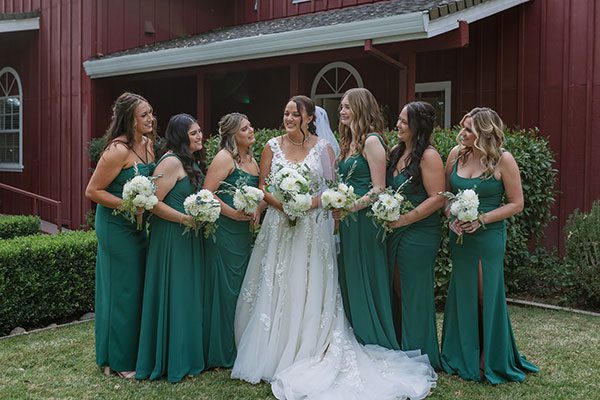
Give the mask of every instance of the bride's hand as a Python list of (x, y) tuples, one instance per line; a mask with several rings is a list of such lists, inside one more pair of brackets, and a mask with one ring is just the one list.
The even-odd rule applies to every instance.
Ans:
[(340, 209), (335, 208), (333, 209), (332, 210), (332, 216), (334, 220), (338, 221), (342, 219), (343, 215), (343, 211)]
[(315, 209), (319, 207), (320, 205), (320, 197), (318, 196), (312, 198), (311, 209)]

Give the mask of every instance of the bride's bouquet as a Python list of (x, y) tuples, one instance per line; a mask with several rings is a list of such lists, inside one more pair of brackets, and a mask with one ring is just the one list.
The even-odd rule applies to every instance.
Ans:
[(313, 189), (311, 185), (311, 176), (310, 169), (304, 165), (299, 166), (284, 167), (276, 172), (271, 172), (266, 181), (267, 185), (267, 191), (273, 194), (275, 198), (282, 203), (284, 213), (289, 217), (289, 227), (296, 226), (297, 219), (306, 215), (310, 209), (312, 204), (312, 195)]
[(138, 231), (142, 229), (143, 212), (142, 214), (139, 209), (150, 210), (158, 203), (158, 199), (155, 194), (156, 192), (156, 186), (154, 182), (159, 176), (152, 176), (148, 177), (139, 174), (137, 164), (134, 164), (134, 169), (135, 175), (123, 185), (122, 197), (123, 201), (118, 209), (113, 210), (113, 214), (123, 214), (131, 223), (136, 222)]
[[(450, 204), (449, 205), (450, 213), (453, 219), (462, 222), (470, 222), (478, 220), (480, 215), (478, 210), (479, 204), (479, 199), (477, 193), (471, 189), (464, 190), (460, 190), (455, 194), (448, 192), (439, 193), (448, 199)], [(456, 243), (459, 244), (463, 244), (463, 235), (459, 234)], [(485, 225), (480, 221), (483, 227)]]
[(367, 214), (372, 217), (376, 226), (383, 227), (382, 241), (384, 241), (387, 235), (394, 230), (390, 226), (391, 222), (398, 220), (401, 215), (406, 213), (412, 209), (412, 205), (401, 192), (403, 188), (411, 179), (409, 177), (398, 189), (394, 190), (388, 187), (382, 192), (377, 195), (376, 199), (371, 206), (371, 211)]
[[(197, 236), (199, 226), (204, 226), (204, 237), (208, 238), (209, 235), (213, 235), (213, 240), (216, 229), (215, 221), (220, 217), (221, 207), (220, 203), (209, 190), (203, 189), (196, 193), (188, 196), (183, 203), (186, 214), (191, 215), (194, 222), (193, 228)], [(187, 233), (190, 229), (188, 225), (183, 233)]]

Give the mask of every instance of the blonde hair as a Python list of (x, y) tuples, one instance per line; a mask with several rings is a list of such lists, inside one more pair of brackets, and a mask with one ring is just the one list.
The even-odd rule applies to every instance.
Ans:
[[(492, 177), (501, 157), (504, 135), (503, 131), (504, 127), (504, 123), (495, 111), (486, 107), (476, 107), (464, 116), (460, 123), (462, 126), (466, 118), (472, 117), (472, 130), (475, 136), (476, 136), (473, 147), (480, 151), (481, 155), (480, 160), (485, 169), (483, 175), (486, 179)], [(473, 148), (460, 145), (460, 132), (456, 139), (459, 143), (459, 149), (457, 161), (464, 163), (473, 152)]]
[(340, 158), (345, 159), (349, 154), (352, 143), (355, 143), (355, 150), (360, 154), (362, 154), (367, 135), (374, 132), (379, 134), (385, 140), (383, 133), (385, 129), (385, 123), (379, 106), (375, 98), (369, 90), (362, 88), (353, 88), (345, 92), (342, 99), (346, 98), (353, 113), (353, 118), (349, 126), (345, 125), (340, 122), (339, 126), (340, 138)]
[(248, 116), (237, 112), (233, 112), (222, 117), (218, 124), (219, 129), (218, 130), (220, 137), (220, 141), (219, 150), (226, 149), (238, 163), (241, 161), (235, 138), (236, 133), (238, 132), (244, 119), (248, 120)]

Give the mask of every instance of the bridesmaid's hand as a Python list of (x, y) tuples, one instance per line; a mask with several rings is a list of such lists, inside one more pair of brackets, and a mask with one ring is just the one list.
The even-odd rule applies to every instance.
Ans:
[(233, 219), (239, 221), (250, 221), (255, 219), (254, 215), (252, 214), (245, 213), (244, 211), (240, 210), (236, 210), (236, 211), (232, 216)]
[(332, 211), (332, 216), (335, 221), (338, 221), (342, 219), (344, 214), (343, 215), (343, 211), (341, 209), (333, 208)]
[(191, 215), (187, 215), (187, 214), (181, 218), (180, 223), (181, 224), (187, 227), (194, 229), (196, 228), (196, 224)]
[(389, 226), (389, 227), (394, 229), (402, 227), (408, 225), (406, 222), (406, 219), (404, 215), (400, 215), (399, 219), (390, 223)]
[(452, 231), (459, 236), (463, 234), (463, 230), (460, 222), (456, 219), (454, 219), (449, 225), (450, 230)]
[(481, 227), (481, 224), (479, 220), (474, 220), (476, 221), (468, 222), (464, 222), (460, 224), (461, 230), (464, 232), (471, 234)]

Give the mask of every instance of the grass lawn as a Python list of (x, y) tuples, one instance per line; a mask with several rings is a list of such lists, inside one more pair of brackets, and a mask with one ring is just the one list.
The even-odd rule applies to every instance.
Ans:
[[(246, 399), (273, 399), (268, 384), (252, 385), (229, 379), (229, 370), (209, 371), (178, 384), (170, 384), (164, 381), (152, 382), (130, 381), (115, 377), (107, 378), (101, 374), (94, 361), (94, 322), (80, 324), (8, 339), (0, 340), (0, 399), (96, 399), (223, 399), (227, 400)], [(466, 382), (440, 373), (439, 382), (429, 399), (437, 399), (600, 399), (600, 318), (563, 312), (510, 306), (513, 326), (520, 351), (541, 368), (540, 374), (529, 375), (523, 384), (513, 383), (496, 386)]]

